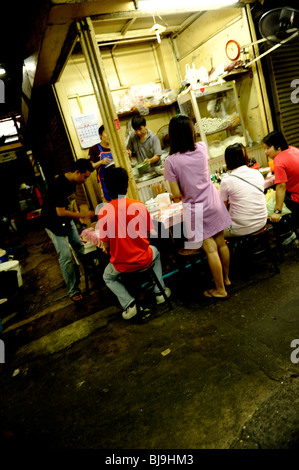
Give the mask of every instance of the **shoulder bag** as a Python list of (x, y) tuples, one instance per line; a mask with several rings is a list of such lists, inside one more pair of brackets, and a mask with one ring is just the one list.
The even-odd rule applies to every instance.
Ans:
[(243, 181), (253, 186), (264, 194), (264, 191), (263, 190), (252, 183), (251, 183), (248, 181), (244, 179), (239, 176), (232, 174), (229, 175), (237, 178), (238, 178)]

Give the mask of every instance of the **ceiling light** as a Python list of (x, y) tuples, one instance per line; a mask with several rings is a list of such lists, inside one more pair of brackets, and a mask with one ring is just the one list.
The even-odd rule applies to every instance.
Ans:
[(196, 10), (201, 10), (203, 11), (215, 9), (232, 5), (239, 2), (235, 0), (184, 0), (186, 1), (178, 0), (138, 0), (138, 10), (156, 10), (154, 11), (171, 9), (172, 10), (185, 10), (190, 8), (194, 8)]
[(2, 66), (0, 66), (0, 77), (4, 77), (6, 75), (6, 71), (4, 67)]

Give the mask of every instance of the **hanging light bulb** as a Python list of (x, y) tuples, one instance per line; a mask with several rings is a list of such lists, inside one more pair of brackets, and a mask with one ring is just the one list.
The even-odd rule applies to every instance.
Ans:
[(166, 27), (164, 27), (156, 23), (152, 26), (152, 27), (150, 31), (153, 32), (155, 32), (157, 39), (158, 43), (161, 43), (161, 39), (160, 34), (166, 30)]

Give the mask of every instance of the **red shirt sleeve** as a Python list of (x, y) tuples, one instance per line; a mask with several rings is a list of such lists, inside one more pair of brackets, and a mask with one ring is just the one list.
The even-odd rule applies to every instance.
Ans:
[(288, 179), (286, 171), (285, 166), (282, 162), (275, 163), (275, 159), (274, 161), (274, 168), (275, 180), (275, 184), (283, 183), (287, 183)]

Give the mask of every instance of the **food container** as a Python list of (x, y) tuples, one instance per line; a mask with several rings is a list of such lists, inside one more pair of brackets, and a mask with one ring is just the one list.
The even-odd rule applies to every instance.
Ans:
[(149, 212), (155, 212), (159, 210), (159, 206), (156, 200), (157, 199), (152, 198), (151, 199), (145, 202), (146, 207)]
[(270, 171), (270, 167), (265, 167), (267, 168), (260, 168), (259, 170), (261, 174), (262, 174), (264, 178), (266, 178)]
[(149, 166), (149, 162), (147, 161), (143, 161), (145, 162), (139, 163), (140, 164), (136, 165), (136, 169), (137, 169), (139, 175), (141, 175), (147, 170)]
[(268, 162), (271, 172), (274, 173), (274, 161), (271, 159), (269, 159)]
[(157, 195), (156, 200), (158, 203), (160, 210), (162, 210), (170, 207), (171, 203), (170, 196), (170, 194), (166, 192)]
[(157, 166), (153, 168), (155, 169), (154, 170), (157, 175), (162, 176), (164, 175), (164, 166)]
[(0, 271), (9, 271), (13, 270), (17, 271), (18, 285), (20, 288), (23, 284), (21, 270), (20, 268), (19, 261), (15, 260), (11, 260), (13, 261), (8, 261), (0, 264)]

